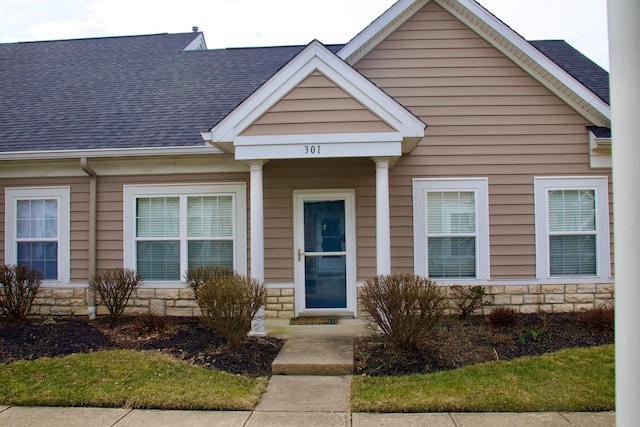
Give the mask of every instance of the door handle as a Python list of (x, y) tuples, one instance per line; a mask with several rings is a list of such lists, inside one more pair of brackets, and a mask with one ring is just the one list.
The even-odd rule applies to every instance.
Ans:
[(298, 262), (300, 262), (302, 258), (302, 257), (304, 254), (301, 249), (298, 249), (297, 253), (298, 257)]

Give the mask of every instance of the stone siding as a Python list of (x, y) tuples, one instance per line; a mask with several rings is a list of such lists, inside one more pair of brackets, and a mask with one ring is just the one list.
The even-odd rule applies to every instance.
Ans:
[[(476, 314), (487, 314), (496, 307), (512, 307), (518, 309), (521, 314), (574, 312), (583, 311), (605, 303), (612, 303), (614, 299), (614, 284), (575, 284), (555, 285), (486, 285), (487, 300), (492, 303), (477, 310)], [(150, 313), (166, 316), (200, 316), (200, 311), (191, 288), (159, 289), (143, 288), (134, 291), (125, 310), (125, 315), (132, 315)], [(61, 316), (88, 315), (86, 300), (87, 288), (50, 288), (42, 287), (39, 291), (32, 308), (32, 314), (42, 316)], [(294, 288), (268, 288), (265, 314), (266, 318), (293, 318), (295, 311)], [(97, 315), (109, 314), (97, 297)], [(358, 316), (366, 315), (358, 305)]]

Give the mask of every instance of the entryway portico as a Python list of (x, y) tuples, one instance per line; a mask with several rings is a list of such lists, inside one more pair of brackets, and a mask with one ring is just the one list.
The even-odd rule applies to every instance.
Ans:
[[(424, 135), (425, 124), (317, 41), (314, 41), (210, 131), (202, 134), (205, 140), (250, 166), (250, 276), (264, 281), (264, 169), (267, 162), (298, 158), (301, 163), (313, 159), (372, 159), (371, 167), (375, 169), (375, 212), (376, 274), (388, 274), (391, 270), (389, 199), (389, 169), (402, 155), (411, 151)], [(346, 182), (339, 186), (323, 185), (323, 177), (319, 176), (311, 189), (294, 185), (293, 248), (295, 292), (295, 314), (317, 310), (341, 310), (356, 313), (356, 281), (355, 226), (357, 219), (354, 202), (355, 190)], [(320, 288), (313, 297), (311, 289), (313, 280)]]

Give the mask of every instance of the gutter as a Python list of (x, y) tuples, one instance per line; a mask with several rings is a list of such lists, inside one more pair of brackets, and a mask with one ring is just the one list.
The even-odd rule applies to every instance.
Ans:
[[(89, 165), (86, 157), (82, 157), (80, 160), (81, 169), (89, 176), (89, 229), (88, 268), (89, 278), (96, 274), (96, 229), (97, 207), (97, 174)], [(87, 302), (89, 317), (92, 320), (96, 318), (95, 292), (89, 287), (87, 291)]]

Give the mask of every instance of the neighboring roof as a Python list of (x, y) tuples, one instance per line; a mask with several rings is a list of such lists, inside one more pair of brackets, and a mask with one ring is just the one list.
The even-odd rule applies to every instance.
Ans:
[(428, 3), (433, 1), (462, 22), (497, 49), (595, 125), (609, 127), (611, 114), (609, 105), (563, 67), (571, 64), (558, 64), (554, 59), (543, 54), (503, 22), (474, 0), (399, 0), (378, 18), (357, 35), (339, 51), (338, 55), (353, 66), (369, 52)]
[(574, 48), (564, 40), (541, 40), (537, 41), (530, 41), (530, 43), (597, 95), (601, 99), (605, 102), (610, 105), (609, 80), (609, 73), (587, 57)]
[(300, 51), (304, 46), (183, 51), (201, 33), (184, 33), (43, 42), (0, 44), (0, 152), (163, 147), (206, 146), (199, 132), (211, 128)]

